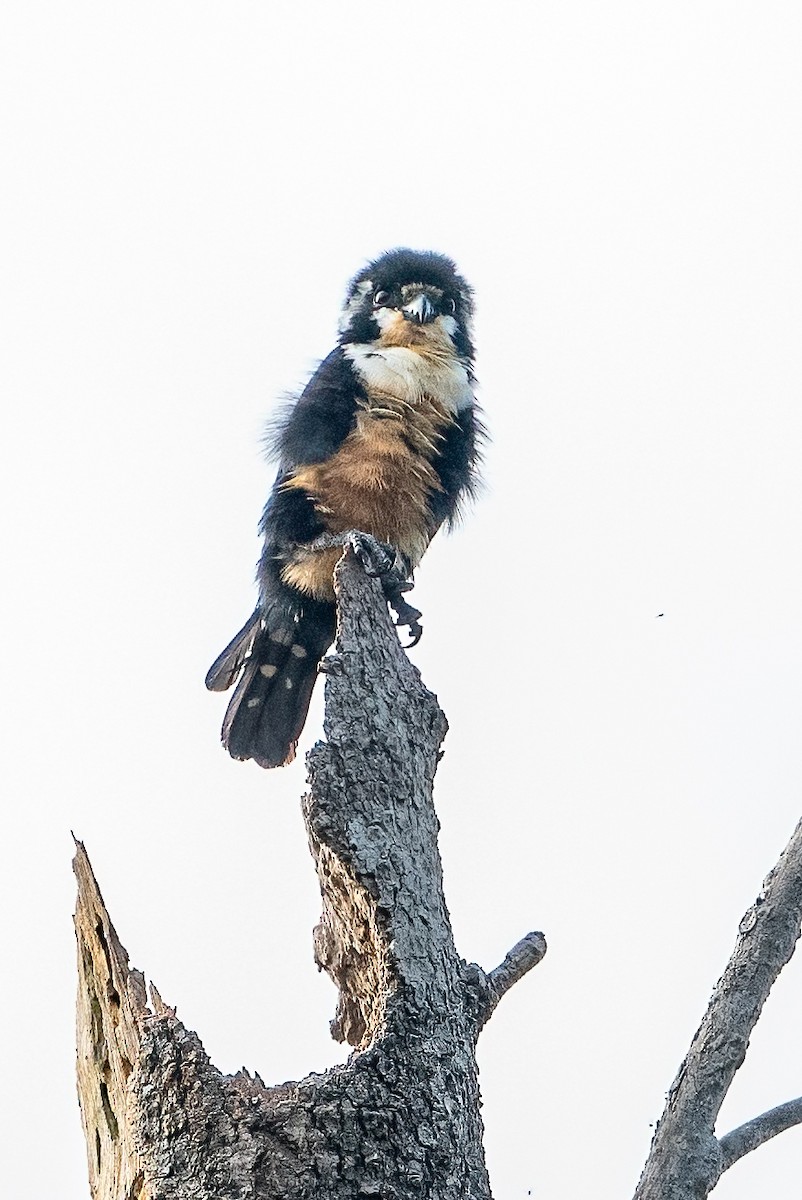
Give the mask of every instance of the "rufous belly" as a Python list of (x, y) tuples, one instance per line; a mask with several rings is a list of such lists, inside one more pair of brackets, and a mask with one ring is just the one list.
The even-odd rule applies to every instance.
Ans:
[[(372, 398), (357, 415), (356, 426), (336, 453), (324, 462), (299, 468), (284, 486), (303, 490), (313, 502), (326, 530), (335, 534), (356, 528), (396, 547), (408, 560), (412, 568), (416, 567), (436, 529), (429, 510), (429, 497), (441, 487), (431, 462), (443, 431), (452, 418), (442, 407), (425, 397), (414, 405), (390, 396)], [(342, 552), (339, 548), (317, 552), (299, 546), (281, 572), (284, 581), (317, 599), (333, 599), (332, 572)]]

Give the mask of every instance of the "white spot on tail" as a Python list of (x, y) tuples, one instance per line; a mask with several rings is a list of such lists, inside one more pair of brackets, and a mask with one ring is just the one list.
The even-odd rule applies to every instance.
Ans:
[(247, 705), (248, 708), (253, 708), (261, 703), (261, 697), (255, 697), (248, 700)]
[(284, 679), (284, 683), (285, 687), (289, 690), (293, 688), (293, 681), (290, 677)]
[(300, 644), (296, 643), (291, 646), (291, 654), (298, 658), (305, 658), (307, 655), (307, 649)]
[(260, 673), (266, 678), (271, 678), (277, 673), (277, 666), (272, 664), (265, 664), (259, 667)]
[(280, 629), (269, 634), (270, 640), (280, 645), (288, 646), (292, 643), (294, 634), (292, 629)]

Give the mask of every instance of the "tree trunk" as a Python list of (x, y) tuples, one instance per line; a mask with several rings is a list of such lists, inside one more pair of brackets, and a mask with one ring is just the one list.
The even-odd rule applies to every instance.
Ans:
[(225, 1077), (211, 1064), (196, 1034), (187, 1030), (152, 988), (149, 1008), (142, 974), (131, 969), (109, 918), (81, 843), (76, 853), (78, 963), (78, 1086), (87, 1143), (91, 1192), (96, 1200), (220, 1200), (224, 1198), (412, 1200), (483, 1200), (491, 1195), (484, 1162), (475, 1048), (478, 1033), (502, 994), (546, 953), (542, 934), (528, 934), (490, 975), (461, 959), (455, 949), (444, 895), (431, 788), (447, 721), (398, 643), (380, 588), (347, 553), (336, 571), (340, 621), (335, 656), (327, 661), (325, 737), (309, 754), (309, 789), (302, 808), (321, 889), (324, 912), (315, 933), (315, 956), (340, 989), (332, 1034), (356, 1048), (348, 1064), (292, 1084), (272, 1088), (245, 1072)]

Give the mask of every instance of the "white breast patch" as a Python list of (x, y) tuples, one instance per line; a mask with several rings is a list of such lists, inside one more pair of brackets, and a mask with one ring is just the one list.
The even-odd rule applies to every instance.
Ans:
[(426, 395), (439, 401), (448, 412), (456, 414), (473, 405), (474, 399), (466, 367), (456, 359), (422, 354), (408, 347), (396, 346), (374, 349), (364, 344), (351, 344), (343, 347), (343, 352), (352, 361), (368, 392), (392, 396), (409, 404), (418, 404)]

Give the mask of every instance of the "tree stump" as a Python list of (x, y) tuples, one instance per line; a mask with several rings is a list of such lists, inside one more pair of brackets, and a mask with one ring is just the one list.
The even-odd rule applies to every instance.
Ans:
[(347, 552), (335, 574), (339, 620), (335, 655), (327, 661), (325, 739), (308, 754), (310, 792), (303, 799), (303, 813), (321, 889), (323, 910), (315, 935), (315, 959), (340, 989), (332, 1034), (355, 1048), (348, 1063), (323, 1074), (272, 1087), (244, 1071), (225, 1077), (211, 1064), (196, 1034), (186, 1029), (152, 986), (149, 1006), (142, 974), (133, 969), (111, 923), (83, 846), (78, 842), (75, 864), (78, 892), (75, 922), (78, 944), (78, 1087), (87, 1145), (90, 1183), (94, 1200), (297, 1200), (321, 1196), (331, 1200), (489, 1200), (491, 1194), (484, 1160), (475, 1046), (480, 1029), (505, 991), (544, 956), (543, 934), (529, 933), (490, 974), (458, 957), (443, 894), (432, 786), (447, 721), (400, 646), (380, 587)]

